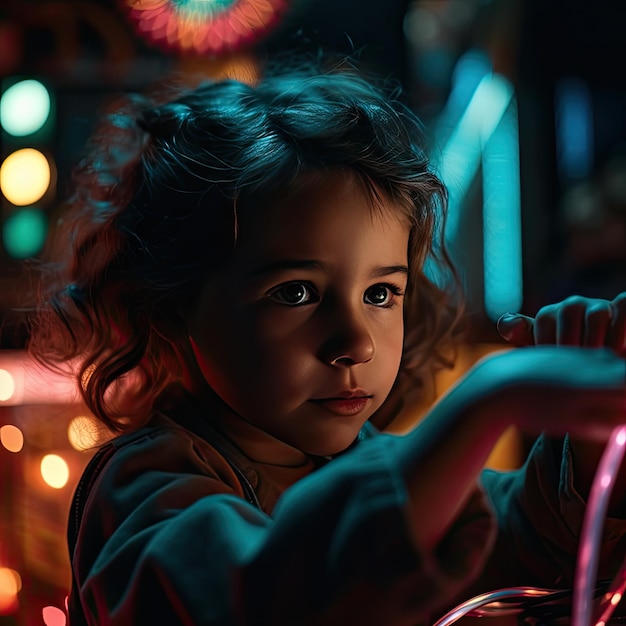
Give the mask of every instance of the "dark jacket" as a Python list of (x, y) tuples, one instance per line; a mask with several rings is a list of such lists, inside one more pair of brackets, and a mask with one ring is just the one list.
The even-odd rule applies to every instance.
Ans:
[[(432, 622), (451, 604), (474, 593), (512, 585), (571, 586), (584, 504), (573, 490), (566, 439), (563, 450), (547, 439), (539, 439), (522, 469), (506, 473), (486, 471), (474, 494), (435, 554), (422, 554), (412, 540), (411, 526), (420, 522), (407, 517), (405, 487), (394, 462), (395, 436), (364, 430), (353, 450), (329, 462), (314, 459), (303, 468), (280, 468), (250, 462), (192, 409), (179, 411), (175, 421), (159, 412), (142, 430), (113, 440), (94, 457), (77, 489), (68, 528), (74, 581), (70, 602), (70, 625), (230, 625), (405, 626)], [(624, 537), (624, 521), (608, 522), (605, 548), (610, 553)]]

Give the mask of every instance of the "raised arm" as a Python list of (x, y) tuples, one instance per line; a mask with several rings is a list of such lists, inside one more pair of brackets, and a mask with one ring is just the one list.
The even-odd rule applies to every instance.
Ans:
[(534, 436), (544, 432), (555, 436), (570, 431), (582, 440), (592, 440), (600, 445), (608, 438), (613, 427), (625, 419), (624, 402), (626, 395), (626, 361), (609, 350), (583, 348), (542, 346), (497, 353), (482, 360), (441, 399), (426, 418), (402, 442), (399, 458), (406, 479), (415, 516), (415, 539), (420, 547), (427, 551), (434, 549), (445, 535), (469, 496), (493, 446), (507, 427), (514, 425)]

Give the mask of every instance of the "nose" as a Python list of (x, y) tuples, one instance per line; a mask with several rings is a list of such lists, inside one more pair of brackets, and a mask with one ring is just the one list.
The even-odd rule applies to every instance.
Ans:
[(331, 324), (332, 331), (322, 345), (320, 357), (323, 361), (334, 366), (350, 367), (371, 361), (375, 353), (375, 341), (366, 319), (353, 311), (335, 312), (331, 314), (332, 319)]

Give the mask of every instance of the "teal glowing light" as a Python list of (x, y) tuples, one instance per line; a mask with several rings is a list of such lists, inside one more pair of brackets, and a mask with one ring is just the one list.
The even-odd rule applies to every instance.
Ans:
[(513, 88), (508, 80), (496, 74), (488, 73), (481, 79), (456, 127), (443, 148), (438, 167), (441, 176), (449, 190), (449, 209), (446, 227), (446, 241), (453, 247), (457, 237), (463, 203), (469, 188), (477, 173), (481, 160), (483, 147), (489, 139), (502, 118), (513, 97)]
[(518, 122), (516, 105), (512, 102), (484, 147), (482, 158), (483, 186), (483, 245), (484, 301), (485, 311), (490, 319), (495, 321), (504, 313), (516, 313), (520, 311), (523, 301), (522, 237)]
[(175, 13), (180, 16), (185, 16), (189, 18), (205, 19), (214, 17), (217, 14), (224, 12), (237, 2), (234, 0), (172, 0), (172, 7)]
[(570, 179), (583, 179), (589, 176), (593, 167), (594, 155), (594, 125), (592, 97), (586, 84), (580, 80), (571, 78), (561, 81), (557, 86), (555, 96), (555, 123), (557, 150), (557, 164), (564, 177)]
[(35, 208), (30, 207), (14, 212), (5, 222), (3, 228), (3, 240), (5, 249), (10, 256), (17, 259), (24, 259), (36, 255), (42, 248), (45, 241), (47, 230), (47, 219), (43, 212)]
[[(446, 223), (445, 240), (451, 251), (463, 246), (462, 213), (466, 208), (468, 194), (478, 175), (482, 173), (483, 219), (483, 280), (485, 313), (494, 321), (504, 312), (516, 313), (522, 306), (522, 260), (518, 120), (513, 86), (506, 78), (491, 71), (487, 59), (477, 54), (464, 59), (457, 67), (454, 89), (446, 106), (445, 114), (438, 125), (438, 134), (443, 146), (440, 155), (434, 155), (436, 167), (449, 190), (448, 218)], [(437, 275), (437, 269), (429, 266), (427, 270), (439, 284), (443, 281)], [(461, 267), (461, 277), (465, 278)]]
[(51, 102), (49, 92), (43, 84), (33, 79), (27, 79), (14, 84), (5, 91), (0, 100), (0, 123), (5, 131), (11, 135), (20, 137), (32, 134), (40, 130), (47, 120), (50, 113)]

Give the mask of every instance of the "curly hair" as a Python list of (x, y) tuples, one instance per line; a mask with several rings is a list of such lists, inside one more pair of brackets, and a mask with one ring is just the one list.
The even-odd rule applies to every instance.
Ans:
[[(221, 266), (236, 244), (238, 215), (262, 206), (258, 196), (270, 197), (307, 174), (347, 168), (365, 184), (373, 200), (382, 192), (411, 220), (409, 285), (405, 300), (406, 335), (400, 374), (386, 405), (397, 407), (407, 386), (419, 384), (426, 370), (447, 364), (446, 355), (461, 315), (457, 276), (446, 253), (442, 235), (447, 197), (445, 186), (429, 168), (422, 125), (413, 112), (399, 101), (397, 90), (391, 93), (353, 69), (314, 70), (294, 67), (282, 73), (268, 73), (255, 86), (230, 79), (204, 82), (159, 102), (144, 96), (134, 96), (103, 119), (73, 177), (74, 190), (63, 225), (65, 256), (54, 281), (48, 277), (40, 306), (31, 326), (29, 350), (45, 362), (78, 361), (77, 380), (88, 408), (110, 428), (118, 432), (144, 424), (161, 392), (182, 376), (177, 349), (185, 330), (180, 310), (192, 305), (196, 288), (209, 269)], [(425, 274), (425, 260), (433, 260), (452, 277), (451, 288), (440, 287)], [(116, 405), (116, 391), (127, 383), (133, 371), (132, 407)]]

